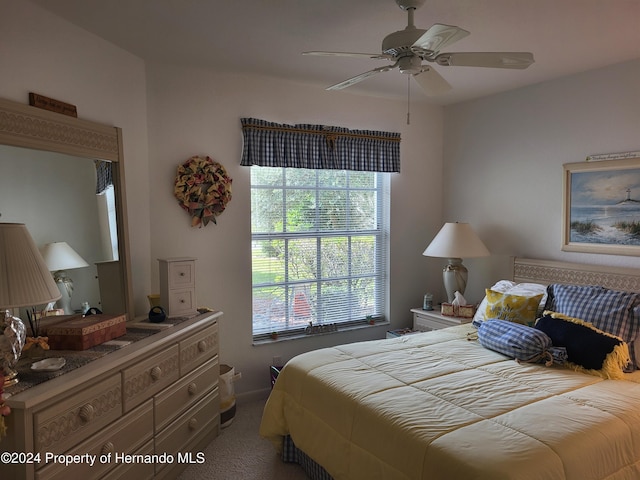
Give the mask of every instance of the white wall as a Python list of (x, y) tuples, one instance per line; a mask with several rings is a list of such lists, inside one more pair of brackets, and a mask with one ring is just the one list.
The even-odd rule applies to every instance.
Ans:
[(470, 271), (469, 294), (481, 297), (483, 289), (504, 273), (496, 264), (511, 255), (599, 264), (640, 267), (640, 258), (608, 255), (596, 255), (561, 251), (562, 239), (563, 164), (583, 161), (589, 154), (640, 151), (640, 60), (596, 70), (445, 108), (444, 183), (444, 221), (462, 220), (471, 222), (494, 256), (489, 262), (481, 259), (464, 261)]
[(26, 1), (0, 0), (0, 97), (28, 104), (28, 92), (34, 92), (76, 105), (79, 117), (123, 128), (129, 228), (131, 238), (134, 292), (139, 312), (144, 312), (148, 305), (145, 296), (150, 283), (149, 248), (149, 196), (146, 109), (146, 92), (144, 64), (140, 59)]
[[(421, 252), (440, 226), (440, 188), (442, 123), (440, 107), (413, 106), (412, 125), (406, 126), (406, 103), (335, 93), (273, 79), (214, 73), (209, 71), (162, 65), (152, 65), (147, 68), (150, 152), (152, 259), (179, 256), (197, 257), (197, 286), (198, 304), (224, 311), (220, 330), (221, 362), (232, 365), (244, 375), (237, 387), (238, 392), (268, 387), (268, 367), (276, 355), (285, 361), (297, 353), (323, 346), (370, 338), (383, 338), (388, 327), (376, 327), (358, 331), (252, 346), (251, 337), (251, 288), (249, 168), (239, 166), (242, 148), (241, 117), (254, 117), (287, 124), (308, 123), (335, 125), (353, 128), (401, 132), (402, 173), (392, 175), (391, 268), (391, 302), (390, 319), (394, 328), (409, 326), (411, 321), (410, 308), (420, 305), (423, 292), (439, 287), (439, 277), (429, 277), (429, 260), (421, 256)], [(190, 227), (190, 218), (178, 205), (173, 195), (173, 183), (177, 166), (193, 155), (208, 155), (223, 164), (233, 179), (233, 198), (217, 222), (200, 229)], [(158, 276), (157, 261), (153, 271), (155, 289)]]

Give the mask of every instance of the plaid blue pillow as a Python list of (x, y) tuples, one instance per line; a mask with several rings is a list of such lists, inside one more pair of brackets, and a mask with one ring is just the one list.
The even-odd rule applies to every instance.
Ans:
[[(598, 329), (621, 338), (629, 345), (630, 351), (634, 352), (634, 342), (640, 331), (640, 320), (633, 310), (640, 306), (640, 297), (637, 293), (611, 290), (598, 286), (586, 286), (555, 284), (550, 284), (547, 291), (548, 295), (545, 310), (549, 310), (592, 323)], [(632, 358), (634, 365), (640, 368), (640, 358)]]
[(502, 353), (521, 362), (540, 363), (544, 362), (547, 367), (553, 363), (564, 364), (567, 358), (566, 348), (560, 347), (553, 347), (551, 339), (548, 335), (538, 329), (505, 320), (493, 319), (482, 322), (478, 329), (478, 340), (485, 348)]

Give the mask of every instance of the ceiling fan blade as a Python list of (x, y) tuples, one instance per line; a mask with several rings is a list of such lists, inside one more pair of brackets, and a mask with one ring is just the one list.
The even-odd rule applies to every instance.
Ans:
[(443, 48), (469, 35), (469, 32), (456, 26), (452, 26), (441, 24), (435, 24), (427, 30), (419, 39), (415, 41), (411, 48), (416, 53), (431, 54), (439, 51)]
[(342, 52), (320, 51), (307, 51), (302, 53), (303, 55), (324, 56), (333, 56), (350, 57), (354, 57), (376, 59), (390, 59), (394, 58), (390, 55), (384, 54), (360, 53), (354, 52)]
[(443, 94), (452, 89), (451, 85), (433, 68), (427, 66), (421, 73), (413, 75), (413, 77), (427, 95), (434, 96)]
[(338, 90), (346, 88), (360, 82), (365, 79), (379, 73), (388, 71), (392, 69), (396, 65), (386, 65), (388, 66), (379, 67), (375, 69), (368, 71), (326, 88), (326, 90)]
[(445, 66), (466, 66), (496, 68), (525, 69), (534, 63), (533, 53), (527, 52), (461, 52), (459, 53), (444, 53), (436, 56), (434, 60), (437, 64)]

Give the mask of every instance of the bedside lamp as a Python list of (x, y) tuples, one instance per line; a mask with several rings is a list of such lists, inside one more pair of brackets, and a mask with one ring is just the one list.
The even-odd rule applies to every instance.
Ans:
[(65, 242), (54, 242), (44, 246), (42, 250), (42, 255), (50, 271), (54, 272), (54, 280), (57, 285), (61, 295), (60, 299), (58, 303), (59, 308), (63, 308), (66, 315), (74, 314), (71, 308), (71, 299), (73, 291), (73, 281), (67, 274), (65, 270), (86, 267), (90, 266), (87, 262)]
[(468, 223), (456, 223), (446, 223), (422, 254), (425, 256), (447, 258), (448, 263), (443, 270), (443, 278), (449, 304), (454, 300), (454, 295), (456, 291), (464, 295), (468, 276), (468, 271), (462, 263), (462, 258), (469, 258), (489, 256), (490, 254), (486, 247)]
[(10, 223), (0, 223), (0, 309), (5, 311), (4, 318), (0, 318), (0, 322), (3, 331), (0, 335), (0, 365), (4, 374), (4, 387), (18, 383), (17, 373), (14, 368), (20, 356), (25, 340), (26, 329), (22, 321), (12, 315), (9, 309), (44, 304), (51, 302), (60, 298), (60, 293), (43, 258), (24, 224)]

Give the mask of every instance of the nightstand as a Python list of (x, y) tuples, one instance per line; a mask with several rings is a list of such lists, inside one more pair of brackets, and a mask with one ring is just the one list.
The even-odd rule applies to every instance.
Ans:
[(469, 323), (474, 319), (468, 318), (447, 316), (443, 315), (435, 310), (427, 311), (420, 308), (415, 308), (410, 310), (413, 314), (413, 329), (420, 331), (429, 331), (467, 323)]

